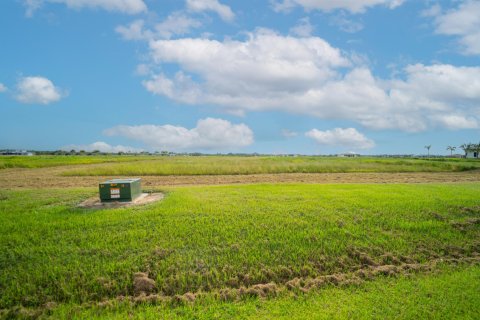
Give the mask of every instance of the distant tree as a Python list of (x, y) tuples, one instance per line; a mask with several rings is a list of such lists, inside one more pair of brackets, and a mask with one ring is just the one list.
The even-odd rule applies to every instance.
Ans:
[(464, 151), (464, 155), (466, 158), (467, 154), (467, 153), (470, 147), (470, 144), (467, 144), (465, 143), (461, 145), (458, 147)]
[(427, 145), (423, 147), (426, 148), (428, 153), (428, 158), (429, 156), (429, 151), (431, 147), (431, 145)]
[(450, 154), (453, 155), (453, 151), (457, 150), (456, 149), (456, 147), (452, 146), (448, 146), (447, 149), (448, 150), (452, 153)]

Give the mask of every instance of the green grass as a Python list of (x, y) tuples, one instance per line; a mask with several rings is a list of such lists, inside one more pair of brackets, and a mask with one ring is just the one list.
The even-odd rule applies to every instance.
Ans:
[(50, 312), (53, 318), (72, 319), (231, 319), (377, 319), (477, 319), (480, 311), (480, 266), (454, 268), (443, 267), (438, 274), (418, 275), (411, 277), (383, 278), (357, 286), (342, 288), (330, 287), (312, 294), (296, 296), (283, 296), (268, 300), (251, 299), (234, 303), (209, 300), (193, 305), (181, 306), (173, 308), (167, 306), (147, 305), (133, 306), (127, 303), (119, 303), (107, 308), (77, 308), (71, 305), (61, 305)]
[(0, 156), (0, 169), (15, 168), (39, 168), (60, 166), (67, 165), (92, 164), (118, 162), (133, 162), (152, 158), (148, 156), (130, 156), (126, 155), (120, 156), (110, 155), (102, 156), (76, 156), (53, 155), (49, 156)]
[(358, 256), (351, 254), (352, 250), (359, 251), (379, 263), (385, 263), (382, 254), (423, 263), (439, 257), (461, 255), (469, 256), (478, 251), (480, 224), (468, 223), (480, 215), (479, 184), (421, 185), (293, 185), (286, 184), (175, 188), (169, 189), (165, 200), (155, 204), (138, 207), (94, 211), (75, 208), (75, 203), (96, 193), (95, 189), (0, 190), (0, 309), (11, 309), (17, 306), (37, 308), (48, 302), (70, 305), (77, 305), (133, 294), (133, 273), (146, 272), (156, 281), (158, 294), (172, 295), (198, 291), (211, 292), (221, 288), (272, 282), (282, 284), (295, 277), (312, 277), (356, 270), (362, 262)]
[(91, 166), (87, 168), (71, 169), (62, 174), (66, 176), (117, 176), (140, 175), (206, 175), (247, 174), (278, 173), (332, 173), (355, 172), (454, 172), (480, 169), (480, 162), (475, 160), (455, 159), (397, 159), (363, 158), (310, 157), (248, 157), (206, 156), (204, 157), (165, 157), (132, 163), (117, 163)]
[[(432, 159), (358, 158), (316, 157), (309, 156), (295, 157), (273, 157), (204, 156), (198, 157), (179, 156), (175, 157), (143, 156), (117, 156), (113, 155), (101, 156), (0, 156), (0, 169), (13, 168), (38, 168), (60, 166), (72, 166), (72, 169), (65, 171), (62, 175), (71, 176), (101, 176), (108, 175), (112, 176), (139, 175), (212, 175), (235, 174), (286, 173), (371, 172), (456, 172), (480, 169), (480, 161), (464, 159)], [(90, 165), (87, 167), (75, 168), (74, 165)]]

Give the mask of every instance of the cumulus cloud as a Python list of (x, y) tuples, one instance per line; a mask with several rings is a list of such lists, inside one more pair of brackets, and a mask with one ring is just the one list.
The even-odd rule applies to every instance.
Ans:
[(366, 136), (359, 132), (354, 128), (336, 128), (332, 130), (321, 131), (316, 129), (313, 129), (305, 133), (305, 137), (306, 136), (315, 140), (319, 144), (324, 145), (335, 146), (348, 147), (356, 149), (367, 149), (374, 148), (375, 144), (373, 140), (367, 138)]
[(312, 35), (314, 28), (311, 24), (309, 19), (310, 18), (306, 17), (299, 20), (298, 24), (290, 29), (290, 33), (294, 35), (296, 35), (300, 37), (309, 37)]
[(235, 17), (234, 13), (229, 6), (222, 4), (217, 0), (187, 0), (187, 8), (192, 11), (197, 12), (208, 11), (212, 11), (216, 13), (225, 21), (233, 21)]
[(7, 91), (7, 88), (4, 84), (0, 83), (0, 93)]
[(285, 0), (281, 1), (272, 1), (273, 9), (278, 12), (281, 11), (288, 11), (297, 6), (301, 6), (306, 10), (320, 10), (329, 12), (330, 11), (340, 9), (346, 10), (352, 13), (363, 13), (370, 7), (381, 5), (393, 9), (403, 4), (404, 0), (331, 0)]
[(140, 19), (133, 22), (125, 26), (117, 26), (115, 30), (126, 40), (142, 40), (165, 39), (169, 39), (173, 36), (178, 35), (184, 35), (190, 33), (192, 29), (200, 27), (201, 25), (200, 21), (192, 18), (180, 12), (175, 12), (168, 16), (164, 21), (155, 24), (150, 28), (145, 27), (145, 21)]
[(69, 8), (75, 9), (90, 8), (94, 8), (103, 9), (109, 11), (114, 11), (129, 14), (136, 14), (148, 11), (147, 10), (147, 6), (143, 0), (24, 0), (24, 5), (26, 8), (26, 16), (32, 16), (35, 11), (45, 4), (50, 3), (58, 3), (66, 5)]
[(134, 148), (132, 147), (119, 145), (115, 146), (110, 145), (104, 142), (99, 141), (91, 144), (85, 145), (68, 145), (61, 148), (61, 150), (69, 151), (71, 150), (80, 151), (82, 150), (88, 152), (98, 151), (106, 153), (116, 153), (120, 152), (129, 153), (134, 153), (143, 151), (143, 149)]
[(17, 84), (16, 93), (16, 98), (18, 102), (29, 104), (42, 104), (46, 105), (60, 100), (65, 94), (62, 93), (61, 89), (55, 86), (52, 81), (44, 77), (36, 76), (22, 77)]
[(197, 20), (189, 17), (183, 13), (176, 12), (170, 15), (163, 21), (155, 25), (155, 30), (158, 35), (163, 38), (169, 38), (173, 35), (181, 35), (189, 33), (191, 29), (200, 27), (201, 23)]
[(118, 33), (126, 40), (148, 40), (154, 37), (153, 31), (145, 29), (145, 24), (144, 20), (138, 19), (140, 20), (136, 20), (125, 26), (121, 25), (116, 27), (115, 30)]
[(479, 128), (479, 125), (478, 120), (472, 117), (466, 117), (462, 115), (458, 115), (452, 114), (450, 115), (441, 115), (437, 117), (436, 116), (436, 121), (444, 127), (448, 129), (454, 130), (463, 129), (474, 129)]
[(322, 39), (317, 37), (303, 37), (283, 36), (271, 31), (260, 29), (250, 34), (245, 41), (231, 40), (222, 41), (194, 38), (150, 41), (152, 63), (157, 64), (176, 64), (179, 70), (171, 75), (163, 73), (156, 74), (142, 83), (148, 91), (187, 104), (207, 104), (219, 106), (231, 114), (242, 114), (249, 111), (267, 111), (272, 110), (309, 115), (324, 119), (337, 119), (350, 120), (372, 129), (399, 129), (407, 131), (420, 131), (437, 126), (454, 128), (439, 116), (461, 116), (471, 120), (479, 117), (478, 107), (480, 103), (480, 67), (460, 67), (438, 64), (429, 66), (420, 64), (406, 66), (396, 79), (381, 79), (374, 76), (370, 70)]
[(254, 136), (252, 130), (244, 124), (233, 124), (227, 120), (210, 118), (198, 120), (196, 128), (188, 129), (184, 127), (169, 125), (147, 125), (129, 126), (121, 125), (105, 130), (104, 133), (109, 136), (121, 136), (142, 142), (151, 147), (173, 150), (208, 150), (233, 149), (250, 145), (254, 142)]
[[(349, 61), (341, 55), (340, 50), (333, 48), (325, 41), (319, 38), (306, 38), (284, 37), (267, 30), (259, 30), (249, 35), (246, 41), (227, 40), (223, 42), (208, 39), (188, 38), (173, 40), (160, 40), (150, 42), (151, 55), (155, 63), (176, 63), (184, 72), (178, 73), (172, 80), (161, 74), (144, 84), (150, 91), (164, 94), (174, 99), (190, 101), (201, 101), (236, 106), (240, 104), (252, 107), (265, 104), (279, 95), (292, 94), (306, 87), (323, 83), (336, 74), (332, 67), (341, 67), (349, 65)], [(206, 81), (202, 85), (193, 80), (186, 72), (198, 75)], [(180, 92), (185, 95), (178, 96)]]
[(436, 29), (436, 33), (445, 35), (458, 36), (461, 47), (461, 51), (465, 54), (470, 55), (476, 55), (480, 54), (480, 1), (467, 0), (463, 2), (456, 8), (443, 13), (439, 7), (435, 6), (425, 12), (425, 16), (434, 16), (434, 22)]

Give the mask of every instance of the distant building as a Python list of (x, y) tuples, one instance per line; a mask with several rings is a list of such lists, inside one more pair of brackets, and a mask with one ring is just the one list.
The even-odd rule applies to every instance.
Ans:
[(33, 154), (34, 153), (23, 150), (1, 150), (0, 153), (0, 155), (15, 155), (28, 156), (32, 156)]
[(478, 159), (479, 157), (479, 151), (475, 149), (467, 149), (466, 152), (466, 158), (474, 159)]
[(336, 156), (341, 157), (359, 157), (360, 155), (354, 152), (346, 152), (348, 153), (339, 154)]

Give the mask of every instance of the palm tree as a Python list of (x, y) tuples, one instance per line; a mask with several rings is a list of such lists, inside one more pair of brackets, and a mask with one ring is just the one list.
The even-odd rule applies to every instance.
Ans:
[(429, 151), (431, 147), (431, 145), (427, 145), (423, 147), (426, 148), (428, 152), (428, 158), (429, 156)]
[(470, 148), (470, 144), (467, 144), (465, 143), (461, 145), (458, 147), (464, 151), (464, 155), (466, 158), (467, 154), (467, 153)]
[(451, 157), (453, 155), (453, 151), (457, 150), (456, 149), (456, 147), (452, 146), (447, 146), (449, 147), (445, 148), (451, 152)]

